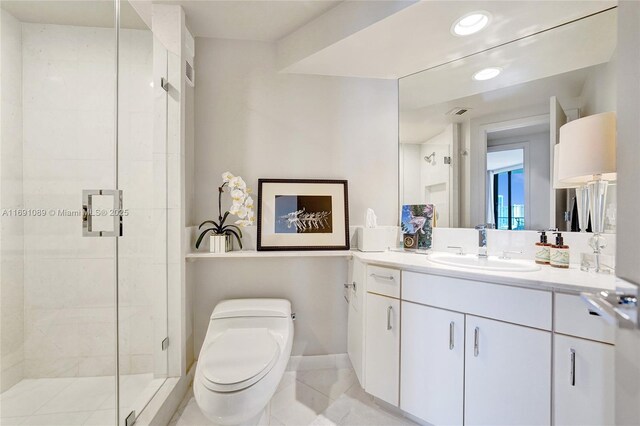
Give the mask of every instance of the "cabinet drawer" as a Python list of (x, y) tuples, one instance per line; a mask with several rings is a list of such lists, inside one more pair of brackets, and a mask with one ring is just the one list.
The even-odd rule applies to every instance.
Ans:
[(400, 271), (395, 269), (369, 265), (367, 268), (367, 291), (396, 298), (400, 298)]
[(574, 295), (555, 293), (555, 331), (559, 333), (570, 335), (613, 344), (615, 340), (615, 328), (600, 317), (596, 315), (592, 315), (584, 301), (578, 295)]
[(403, 272), (402, 276), (403, 288), (403, 300), (410, 301), (427, 305), (509, 322), (547, 330), (552, 330), (552, 292), (513, 287), (466, 280), (411, 272)]

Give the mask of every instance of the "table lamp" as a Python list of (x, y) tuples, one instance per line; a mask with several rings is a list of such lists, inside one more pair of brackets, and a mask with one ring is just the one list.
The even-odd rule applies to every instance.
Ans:
[(592, 229), (594, 234), (590, 243), (594, 251), (596, 272), (610, 272), (602, 269), (600, 258), (601, 251), (606, 245), (603, 237), (605, 216), (607, 188), (609, 181), (616, 180), (616, 116), (614, 112), (608, 112), (589, 116), (569, 122), (560, 128), (558, 175), (559, 182), (563, 184), (576, 184), (580, 186), (576, 192), (580, 192), (586, 186), (588, 193)]

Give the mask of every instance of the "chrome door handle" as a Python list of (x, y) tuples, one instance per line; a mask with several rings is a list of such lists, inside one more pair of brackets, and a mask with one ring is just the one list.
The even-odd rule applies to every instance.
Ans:
[(387, 330), (391, 330), (392, 328), (391, 322), (392, 306), (388, 306), (387, 311)]
[(372, 273), (368, 276), (378, 279), (380, 279), (392, 281), (394, 280), (394, 277), (392, 276), (384, 276), (373, 273)]
[(575, 386), (576, 378), (576, 353), (575, 349), (570, 349), (570, 384), (571, 386)]
[(479, 327), (476, 327), (474, 331), (474, 357), (478, 357), (479, 353)]
[[(83, 230), (83, 236), (88, 237), (118, 237), (123, 235), (122, 216), (123, 216), (122, 201), (122, 190), (109, 190), (104, 189), (100, 190), (82, 190), (83, 200), (82, 224)], [(112, 231), (98, 230), (94, 230), (93, 216), (96, 216), (93, 207), (93, 196), (110, 196), (114, 199), (111, 208), (107, 211), (99, 214), (111, 216), (113, 220)]]
[(449, 327), (449, 349), (452, 350), (454, 349), (454, 331), (455, 323), (452, 321), (451, 320)]

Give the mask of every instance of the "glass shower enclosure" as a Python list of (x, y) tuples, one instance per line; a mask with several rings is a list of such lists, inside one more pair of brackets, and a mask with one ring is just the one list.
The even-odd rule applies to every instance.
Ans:
[(154, 108), (168, 95), (154, 79), (154, 52), (160, 48), (150, 29), (126, 0), (100, 1), (1, 1), (1, 20), (0, 269), (0, 353), (0, 424), (89, 424), (100, 425), (131, 424), (167, 378), (167, 241), (166, 152), (162, 127), (153, 124), (162, 120), (163, 109)]

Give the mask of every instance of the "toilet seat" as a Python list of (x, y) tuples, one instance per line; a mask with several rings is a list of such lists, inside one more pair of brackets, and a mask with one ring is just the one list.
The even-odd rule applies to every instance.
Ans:
[(231, 328), (217, 336), (204, 350), (205, 355), (204, 359), (200, 360), (202, 368), (203, 383), (208, 389), (219, 392), (232, 392), (244, 389), (259, 381), (273, 368), (279, 358), (280, 348), (277, 342), (267, 328)]

